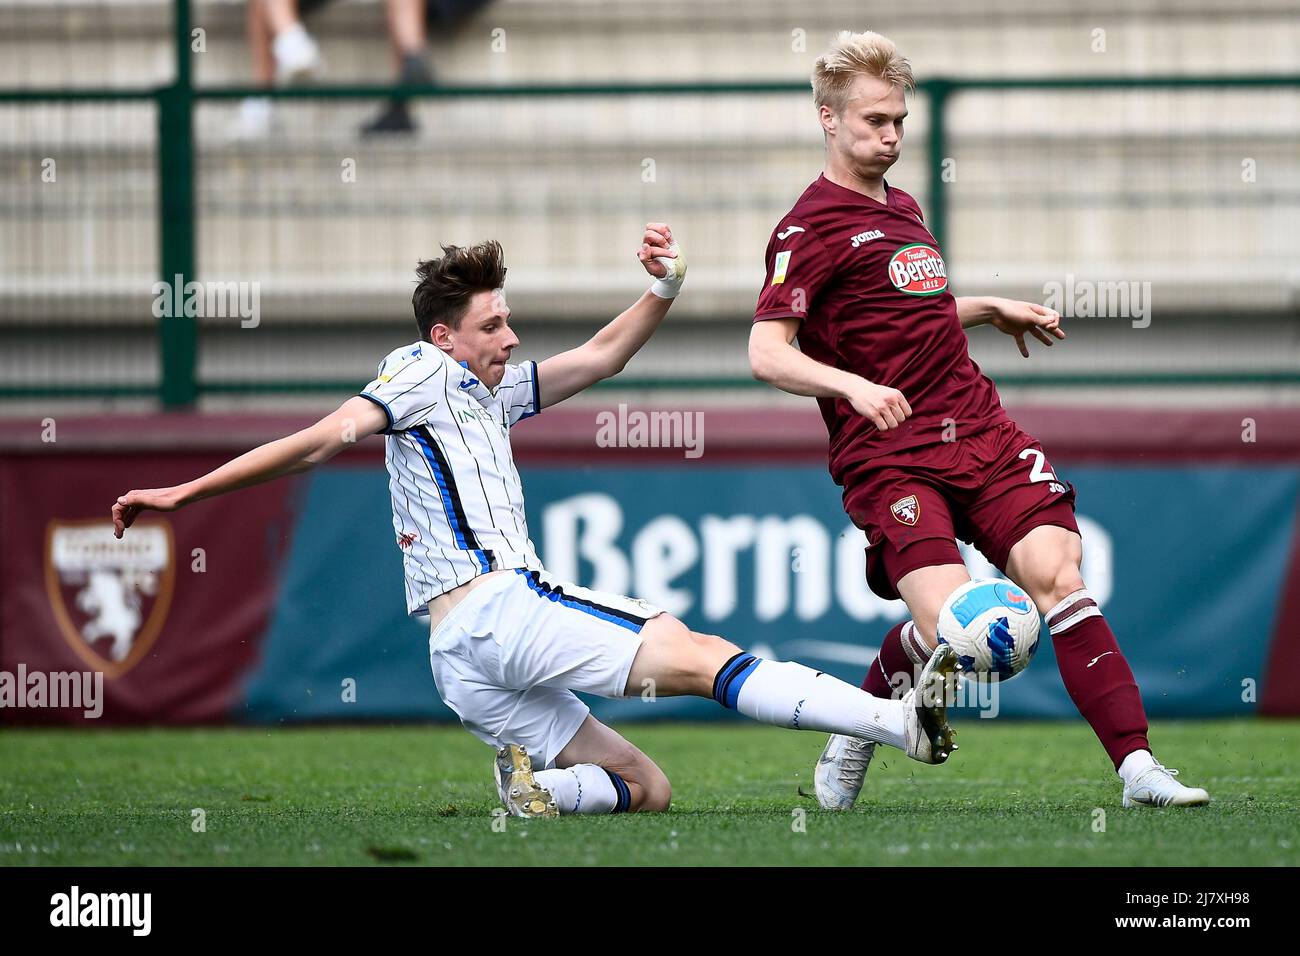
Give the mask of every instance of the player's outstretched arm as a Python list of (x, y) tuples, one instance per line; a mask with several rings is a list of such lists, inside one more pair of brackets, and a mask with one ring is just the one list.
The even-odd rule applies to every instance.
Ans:
[(649, 223), (636, 256), (649, 274), (657, 280), (638, 301), (606, 325), (584, 344), (538, 363), (538, 392), (547, 407), (554, 406), (599, 381), (616, 375), (650, 338), (668, 311), (681, 286), (686, 270), (685, 260), (673, 239), (670, 227), (663, 223)]
[(899, 425), (913, 413), (907, 400), (899, 390), (873, 383), (855, 374), (823, 364), (805, 355), (793, 344), (800, 324), (799, 318), (764, 319), (753, 324), (749, 344), (749, 357), (753, 376), (784, 391), (798, 395), (848, 400), (857, 413), (871, 419), (880, 431), (886, 431)]
[(1060, 327), (1060, 315), (1052, 309), (1033, 303), (997, 297), (955, 297), (959, 320), (964, 329), (988, 324), (1014, 337), (1019, 350), (1023, 357), (1028, 358), (1030, 354), (1024, 336), (1030, 334), (1049, 347), (1054, 344), (1048, 333), (1058, 339), (1067, 337)]
[(118, 498), (112, 509), (116, 537), (120, 538), (144, 510), (173, 511), (190, 503), (312, 468), (332, 457), (344, 448), (387, 427), (388, 421), (384, 410), (367, 399), (358, 396), (350, 399), (334, 412), (313, 425), (296, 433), (255, 448), (197, 479), (174, 487), (130, 491)]

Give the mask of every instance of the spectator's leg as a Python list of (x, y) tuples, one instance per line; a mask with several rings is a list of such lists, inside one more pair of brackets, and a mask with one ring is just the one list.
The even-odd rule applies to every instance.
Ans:
[(423, 59), (427, 42), (424, 0), (386, 0), (386, 20), (395, 56), (396, 66), (399, 74), (404, 70), (406, 56), (416, 55)]
[(297, 9), (296, 0), (253, 0), (262, 6), (267, 25), (274, 37), (282, 32), (300, 24)]
[[(249, 0), (246, 9), (246, 31), (254, 83), (261, 87), (269, 87), (273, 84), (275, 75), (275, 63), (272, 48), (272, 37), (266, 13), (260, 0)], [(239, 140), (255, 140), (264, 138), (270, 134), (273, 124), (273, 106), (271, 100), (265, 97), (249, 97), (240, 102), (232, 138)]]
[[(404, 86), (428, 85), (434, 81), (427, 62), (425, 12), (425, 0), (385, 0), (385, 13), (390, 42), (397, 65), (397, 84)], [(382, 133), (415, 131), (416, 125), (410, 114), (406, 98), (398, 96), (391, 99), (376, 117), (361, 127), (363, 135)]]
[(259, 0), (250, 0), (247, 6), (246, 27), (254, 80), (258, 86), (270, 86), (274, 78), (274, 61), (271, 46), (271, 34), (267, 18)]
[(261, 5), (267, 27), (272, 38), (271, 42), (276, 82), (282, 85), (292, 85), (313, 78), (320, 72), (321, 60), (318, 46), (303, 25), (298, 15), (296, 0), (253, 0)]

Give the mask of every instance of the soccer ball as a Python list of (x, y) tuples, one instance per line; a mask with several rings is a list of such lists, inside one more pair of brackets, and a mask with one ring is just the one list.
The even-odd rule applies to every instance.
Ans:
[(959, 587), (946, 600), (940, 612), (937, 628), (939, 642), (951, 645), (957, 654), (963, 676), (986, 675), (988, 680), (1009, 680), (1027, 667), (1038, 647), (1041, 623), (1039, 614), (1029, 596), (1012, 583), (1002, 580), (973, 580)]

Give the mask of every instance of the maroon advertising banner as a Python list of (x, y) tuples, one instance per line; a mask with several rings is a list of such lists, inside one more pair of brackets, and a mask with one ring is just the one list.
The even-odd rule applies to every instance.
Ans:
[(109, 511), (117, 496), (132, 488), (168, 486), (207, 472), (229, 457), (222, 453), (21, 454), (6, 456), (0, 469), (0, 512), (3, 516), (3, 545), (0, 549), (0, 695), (5, 695), (0, 721), (11, 723), (205, 723), (226, 720), (241, 678), (254, 663), (274, 605), (277, 572), (292, 531), (292, 497), (300, 486), (294, 478), (250, 489), (221, 505), (166, 514), (146, 513), (122, 540), (115, 539)]

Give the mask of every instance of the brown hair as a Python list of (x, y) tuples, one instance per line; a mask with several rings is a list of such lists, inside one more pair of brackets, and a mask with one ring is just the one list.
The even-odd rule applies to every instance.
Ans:
[(892, 41), (882, 35), (870, 32), (856, 33), (843, 30), (830, 50), (816, 61), (812, 78), (816, 106), (828, 105), (836, 114), (842, 113), (847, 104), (849, 92), (856, 77), (862, 75), (878, 78), (901, 88), (907, 93), (914, 92), (915, 83), (910, 63), (901, 55)]
[(436, 324), (444, 324), (454, 329), (458, 327), (468, 307), (470, 298), (477, 292), (503, 288), (506, 271), (502, 247), (497, 240), (488, 240), (469, 247), (442, 245), (443, 257), (418, 262), (416, 271), (419, 281), (412, 297), (412, 304), (421, 340), (431, 342), (431, 329)]

